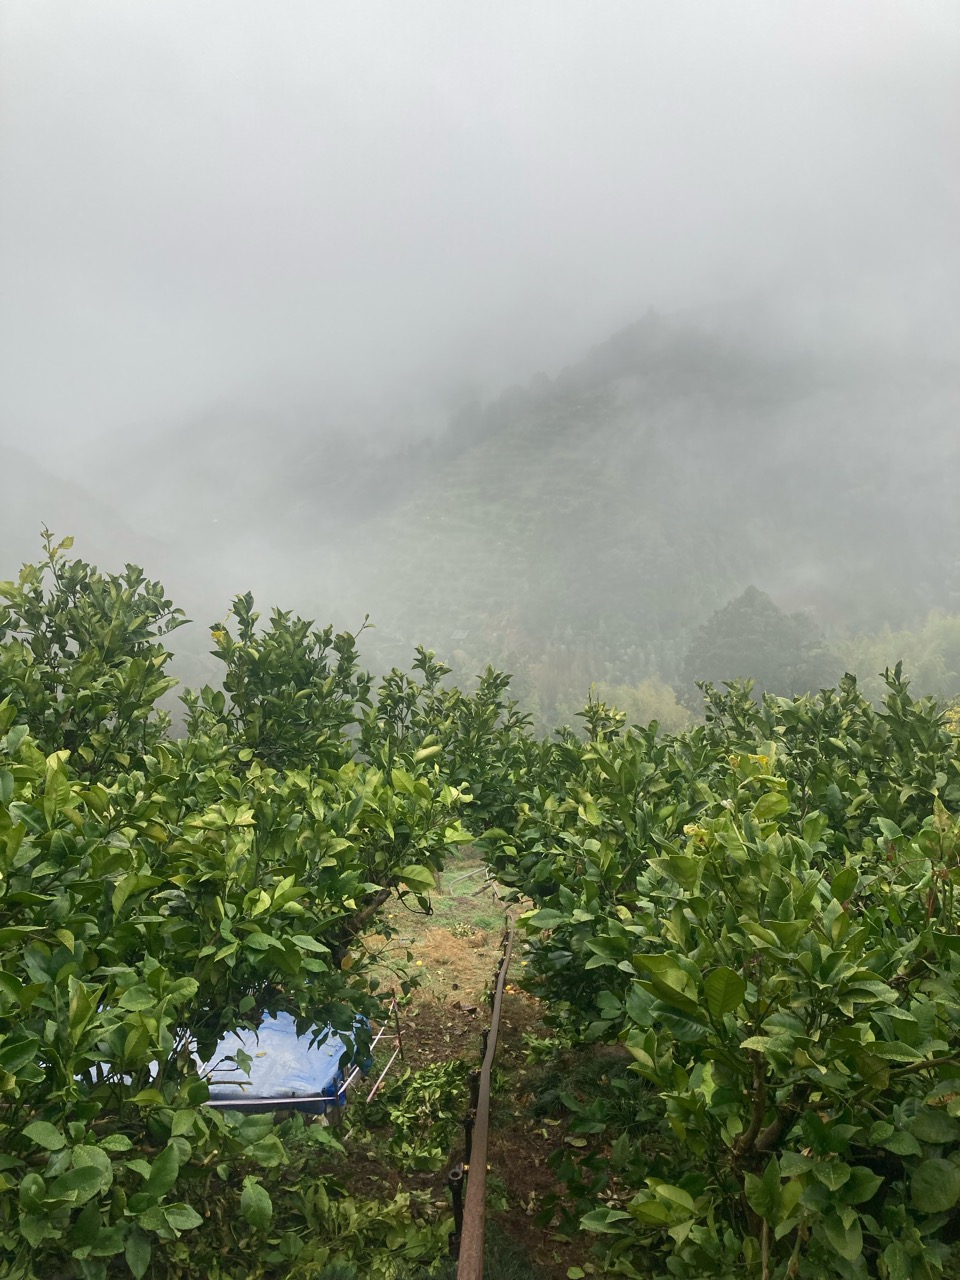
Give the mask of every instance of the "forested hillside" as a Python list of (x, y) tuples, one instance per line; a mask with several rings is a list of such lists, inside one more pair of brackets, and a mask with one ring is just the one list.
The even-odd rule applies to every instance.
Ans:
[[(385, 669), (422, 638), (466, 673), (492, 655), (515, 671), (518, 693), (546, 724), (569, 715), (591, 682), (633, 690), (644, 680), (684, 687), (684, 661), (697, 628), (749, 587), (758, 588), (786, 613), (802, 612), (832, 642), (841, 668), (859, 653), (874, 678), (872, 633), (914, 631), (932, 609), (956, 610), (960, 592), (956, 488), (960, 389), (954, 372), (911, 355), (889, 362), (823, 334), (800, 338), (739, 314), (663, 319), (652, 314), (614, 336), (552, 379), (542, 375), (491, 402), (462, 404), (441, 430), (404, 434), (402, 413), (387, 431), (333, 412), (277, 416), (221, 412), (175, 431), (87, 446), (69, 469), (155, 544), (151, 556), (191, 615), (245, 587), (355, 628), (369, 612), (378, 629), (365, 638), (370, 662)], [(61, 529), (77, 505), (52, 486), (42, 486), (49, 526)], [(929, 691), (951, 693), (941, 678)]]
[(957, 526), (952, 494), (957, 468), (956, 413), (959, 389), (918, 368), (884, 372), (794, 352), (749, 353), (738, 341), (651, 317), (615, 337), (556, 379), (507, 394), (472, 427), (472, 449), (441, 467), (438, 478), (384, 524), (385, 581), (419, 583), (401, 616), (435, 619), (438, 633), (446, 625), (521, 632), (537, 640), (581, 644), (615, 662), (634, 648), (666, 677), (675, 676), (690, 630), (751, 583), (768, 591), (783, 608), (809, 610), (819, 626), (869, 630), (883, 623), (907, 626), (928, 609), (957, 599)]

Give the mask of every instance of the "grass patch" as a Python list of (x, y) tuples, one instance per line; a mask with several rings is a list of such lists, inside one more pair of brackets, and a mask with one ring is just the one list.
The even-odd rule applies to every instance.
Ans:
[(481, 858), (469, 846), (452, 856), (438, 878), (438, 887), (431, 897), (430, 914), (409, 910), (396, 900), (389, 900), (380, 918), (388, 933), (371, 933), (364, 938), (364, 946), (378, 959), (374, 973), (384, 989), (400, 989), (402, 983), (412, 979), (418, 987), (407, 1008), (431, 1001), (442, 1004), (462, 1002), (467, 1005), (482, 1006), (496, 971), (506, 914)]

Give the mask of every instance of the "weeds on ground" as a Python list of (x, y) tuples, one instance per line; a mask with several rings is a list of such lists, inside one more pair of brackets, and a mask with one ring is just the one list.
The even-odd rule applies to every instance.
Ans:
[[(532, 1263), (523, 1248), (494, 1226), (488, 1226), (485, 1243), (484, 1266), (484, 1280), (540, 1280), (544, 1273)], [(456, 1280), (457, 1262), (451, 1258), (445, 1258), (428, 1268), (420, 1267), (396, 1271), (396, 1280)], [(363, 1267), (353, 1263), (343, 1264), (338, 1263), (326, 1268), (316, 1276), (314, 1280), (364, 1280)]]

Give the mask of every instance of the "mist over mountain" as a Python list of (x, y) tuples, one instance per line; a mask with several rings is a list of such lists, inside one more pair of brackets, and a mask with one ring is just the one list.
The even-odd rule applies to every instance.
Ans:
[(122, 504), (112, 505), (97, 477), (91, 490), (75, 477), (61, 475), (57, 460), (38, 458), (11, 446), (3, 449), (3, 495), (0, 504), (0, 547), (3, 551), (0, 578), (15, 576), (18, 565), (36, 559), (40, 550), (40, 532), (45, 523), (55, 535), (73, 534), (77, 540), (77, 549), (85, 559), (116, 563), (118, 551), (128, 560), (160, 560), (163, 556), (164, 542), (154, 542), (137, 521), (129, 525), (118, 512)]
[(788, 618), (800, 613), (838, 662), (871, 673), (909, 653), (931, 692), (960, 691), (960, 661), (947, 634), (960, 611), (957, 412), (960, 402), (960, 193), (954, 180), (960, 12), (950, 0), (684, 4), (496, 3), (482, 7), (291, 1), (268, 11), (245, 0), (97, 2), (10, 0), (0, 9), (0, 364), (0, 579), (39, 551), (39, 526), (76, 535), (75, 553), (109, 567), (140, 560), (196, 622), (174, 635), (184, 678), (206, 678), (209, 634), (237, 592), (355, 631), (370, 614), (363, 655), (378, 670), (408, 663), (413, 643), (430, 644), (463, 674), (501, 662), (545, 725), (570, 716), (592, 682), (620, 698), (689, 685), (686, 657), (701, 628), (752, 587)]
[[(957, 508), (959, 379), (953, 366), (913, 350), (894, 362), (864, 348), (799, 338), (768, 323), (750, 330), (735, 309), (728, 318), (647, 314), (551, 377), (541, 374), (486, 403), (463, 403), (441, 430), (377, 433), (318, 409), (285, 416), (222, 411), (186, 425), (88, 448), (71, 461), (77, 483), (28, 481), (32, 506), (15, 510), (18, 548), (42, 516), (57, 532), (78, 531), (87, 558), (124, 540), (145, 549), (150, 575), (159, 576), (198, 625), (182, 632), (187, 677), (202, 664), (206, 626), (224, 613), (232, 594), (251, 588), (264, 611), (275, 604), (355, 630), (369, 613), (377, 628), (365, 637), (368, 657), (379, 668), (405, 663), (418, 641), (467, 670), (494, 659), (520, 672), (520, 691), (554, 705), (584, 694), (592, 681), (631, 685), (654, 676), (677, 686), (690, 639), (711, 615), (752, 585), (829, 635), (914, 627), (934, 608), (956, 609), (960, 600)], [(103, 496), (88, 499), (84, 482)]]
[(951, 367), (912, 359), (897, 365), (859, 358), (826, 360), (802, 346), (772, 348), (689, 323), (650, 316), (616, 335), (555, 378), (513, 390), (460, 426), (469, 449), (437, 461), (428, 485), (367, 532), (366, 572), (375, 584), (371, 591), (406, 634), (416, 624), (439, 644), (465, 629), (513, 649), (557, 644), (593, 652), (622, 679), (658, 673), (672, 680), (692, 630), (751, 582), (768, 591), (783, 608), (807, 611), (820, 627), (860, 630), (909, 625), (933, 607), (956, 607), (958, 589), (956, 487), (960, 382)]

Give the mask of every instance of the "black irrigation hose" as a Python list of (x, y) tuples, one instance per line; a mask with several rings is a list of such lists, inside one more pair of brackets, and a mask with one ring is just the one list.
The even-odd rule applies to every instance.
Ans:
[(489, 1127), (491, 1070), (496, 1050), (505, 983), (511, 957), (514, 937), (514, 919), (508, 916), (505, 948), (494, 993), (490, 1030), (486, 1037), (483, 1061), (479, 1075), (476, 1107), (466, 1168), (467, 1184), (460, 1235), (457, 1280), (482, 1280), (483, 1269), (486, 1180)]
[(458, 1258), (463, 1224), (463, 1187), (465, 1179), (465, 1171), (463, 1162), (459, 1162), (448, 1174), (447, 1183), (451, 1195), (454, 1219), (454, 1231), (450, 1234), (449, 1243), (450, 1256), (454, 1258)]

